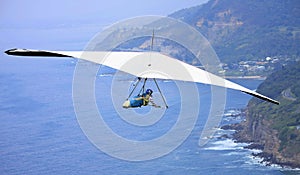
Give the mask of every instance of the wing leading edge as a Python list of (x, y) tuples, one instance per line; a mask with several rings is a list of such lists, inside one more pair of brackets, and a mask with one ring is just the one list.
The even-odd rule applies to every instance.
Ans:
[(206, 71), (185, 63), (181, 61), (162, 54), (155, 52), (112, 52), (78, 51), (50, 51), (38, 50), (16, 49), (11, 49), (4, 52), (9, 55), (20, 56), (28, 56), (51, 57), (69, 57), (76, 58), (107, 66), (133, 75), (139, 77), (147, 78), (168, 79), (183, 81), (187, 81), (200, 83), (213, 85), (238, 90), (264, 100), (275, 104), (279, 104), (279, 102), (273, 99), (256, 92)]

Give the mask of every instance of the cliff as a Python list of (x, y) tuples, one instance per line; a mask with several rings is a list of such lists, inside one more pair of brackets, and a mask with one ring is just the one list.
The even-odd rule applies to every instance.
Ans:
[(285, 67), (281, 70), (272, 74), (258, 87), (257, 91), (267, 95), (280, 101), (281, 104), (277, 106), (254, 98), (248, 103), (246, 121), (242, 123), (238, 126), (242, 129), (235, 134), (235, 139), (242, 142), (250, 142), (261, 148), (263, 152), (258, 155), (261, 156), (268, 162), (274, 163), (295, 168), (300, 168), (300, 78), (300, 61), (296, 64), (290, 65)]

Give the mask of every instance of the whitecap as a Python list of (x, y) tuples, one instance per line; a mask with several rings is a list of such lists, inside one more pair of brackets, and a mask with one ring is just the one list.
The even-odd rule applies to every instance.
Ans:
[(231, 139), (227, 139), (225, 140), (219, 140), (212, 143), (212, 146), (205, 148), (203, 149), (208, 150), (221, 150), (219, 151), (226, 150), (236, 150), (245, 149), (243, 148), (249, 144), (245, 143), (239, 143), (233, 142), (235, 141)]
[[(246, 159), (245, 163), (249, 165), (250, 165), (267, 166), (272, 169), (287, 171), (293, 171), (297, 172), (300, 171), (300, 168), (296, 168), (284, 167), (280, 166), (282, 165), (275, 164), (265, 161), (264, 162), (264, 158), (257, 156), (250, 155), (246, 156), (247, 161)], [(262, 152), (261, 150), (257, 150), (257, 152)]]
[(108, 74), (104, 73), (99, 75), (101, 77), (109, 77), (113, 76), (113, 74), (107, 73)]

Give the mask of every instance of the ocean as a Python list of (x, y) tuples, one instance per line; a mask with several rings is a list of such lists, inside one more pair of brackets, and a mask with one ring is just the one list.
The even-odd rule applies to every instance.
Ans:
[[(251, 153), (256, 150), (248, 150), (243, 148), (246, 144), (236, 143), (229, 137), (224, 137), (234, 132), (216, 128), (216, 133), (206, 145), (200, 147), (198, 143), (201, 132), (207, 119), (211, 103), (210, 102), (211, 95), (209, 85), (197, 85), (200, 96), (200, 110), (198, 118), (188, 137), (178, 147), (167, 154), (150, 160), (140, 161), (128, 161), (113, 157), (109, 154), (100, 150), (86, 137), (77, 120), (73, 105), (72, 94), (72, 83), (76, 60), (68, 59), (57, 59), (10, 57), (0, 58), (0, 120), (0, 155), (0, 174), (99, 174), (103, 175), (120, 174), (166, 175), (171, 174), (218, 174), (255, 174), (260, 175), (273, 174), (296, 174), (300, 171), (285, 169), (275, 166), (266, 166), (260, 163), (261, 159), (252, 157)], [(156, 123), (149, 126), (132, 126), (123, 120), (114, 109), (114, 105), (111, 99), (111, 85), (113, 74), (105, 72), (99, 72), (95, 82), (95, 95), (98, 107), (105, 122), (115, 133), (127, 139), (142, 141), (154, 139), (168, 132), (176, 122), (181, 107), (179, 94), (175, 82), (162, 81), (158, 82), (167, 100), (169, 107), (165, 112), (164, 117)], [(244, 108), (251, 96), (237, 91), (227, 90), (225, 113), (229, 111)], [(263, 81), (259, 80), (232, 80), (244, 86), (254, 90)], [(244, 118), (227, 116), (222, 119), (221, 125), (242, 121)], [(149, 112), (150, 107), (133, 110), (143, 116)], [(128, 95), (128, 89), (120, 89), (116, 93)], [(112, 144), (113, 148), (117, 154), (121, 145)], [(161, 104), (160, 96), (155, 95), (156, 100)], [(128, 150), (134, 153), (140, 150)], [(191, 109), (197, 107), (190, 104)], [(154, 86), (152, 81), (148, 86)], [(119, 81), (130, 81), (120, 79)]]

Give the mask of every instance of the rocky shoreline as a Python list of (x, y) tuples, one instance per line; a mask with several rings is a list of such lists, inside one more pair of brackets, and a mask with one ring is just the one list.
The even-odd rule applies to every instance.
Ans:
[[(263, 159), (259, 163), (266, 165), (266, 166), (277, 165), (283, 168), (291, 168), (293, 169), (300, 168), (300, 162), (294, 161), (285, 158), (281, 155), (282, 154), (275, 149), (278, 148), (279, 142), (279, 140), (274, 137), (270, 140), (267, 143), (267, 141), (263, 139), (258, 141), (257, 138), (250, 137), (255, 133), (246, 133), (249, 132), (249, 126), (253, 127), (254, 126), (250, 124), (248, 120), (239, 123), (229, 125), (225, 125), (221, 127), (221, 129), (228, 130), (233, 130), (237, 131), (233, 134), (233, 140), (234, 138), (235, 142), (242, 143), (249, 143), (249, 145), (244, 147), (245, 149), (256, 150), (261, 150), (261, 152), (257, 153), (252, 153), (252, 156), (261, 158)], [(271, 142), (273, 142), (273, 148), (271, 149), (266, 147), (271, 145), (267, 144)]]

